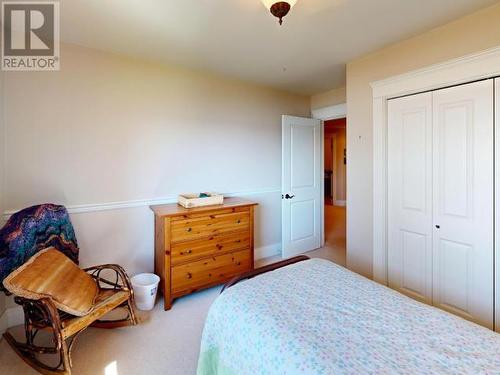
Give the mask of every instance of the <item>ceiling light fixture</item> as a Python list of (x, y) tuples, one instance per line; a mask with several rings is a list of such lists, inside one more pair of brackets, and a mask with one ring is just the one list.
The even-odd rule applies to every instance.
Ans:
[(281, 25), (283, 21), (282, 20), (289, 12), (292, 7), (294, 6), (297, 1), (297, 0), (278, 1), (274, 0), (261, 0), (264, 4), (270, 11), (273, 15), (279, 19), (279, 24)]

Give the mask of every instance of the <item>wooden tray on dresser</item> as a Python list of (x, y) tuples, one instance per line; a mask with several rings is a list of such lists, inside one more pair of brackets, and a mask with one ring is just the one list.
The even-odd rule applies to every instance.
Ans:
[(200, 207), (187, 209), (175, 204), (151, 206), (155, 216), (155, 272), (160, 278), (160, 290), (164, 293), (164, 310), (170, 310), (174, 299), (215, 285), (224, 283), (238, 275), (253, 270), (254, 250), (253, 236), (254, 224), (254, 208), (257, 203), (239, 198), (225, 198), (222, 205)]

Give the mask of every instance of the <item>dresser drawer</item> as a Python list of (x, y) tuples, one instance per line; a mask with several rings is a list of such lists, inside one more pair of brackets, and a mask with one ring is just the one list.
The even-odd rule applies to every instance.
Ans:
[(237, 207), (235, 208), (229, 208), (213, 209), (209, 211), (196, 212), (191, 212), (176, 216), (171, 218), (171, 222), (175, 222), (209, 217), (215, 215), (227, 214), (239, 212), (247, 212), (249, 211), (248, 207)]
[(249, 211), (240, 211), (242, 212), (226, 213), (220, 214), (216, 212), (212, 214), (199, 217), (190, 218), (174, 221), (171, 224), (171, 242), (176, 242), (193, 240), (211, 236), (217, 234), (225, 233), (234, 231), (245, 230), (249, 231), (250, 219)]
[(234, 276), (246, 271), (252, 269), (251, 253), (250, 249), (220, 255), (189, 263), (172, 267), (171, 279), (173, 296), (178, 296), (192, 292), (199, 288), (223, 282)]
[(219, 235), (215, 235), (205, 239), (183, 242), (172, 244), (171, 250), (172, 264), (174, 265), (195, 260), (202, 257), (215, 255), (219, 253), (249, 248), (250, 244), (250, 235), (249, 231), (243, 231), (232, 233)]

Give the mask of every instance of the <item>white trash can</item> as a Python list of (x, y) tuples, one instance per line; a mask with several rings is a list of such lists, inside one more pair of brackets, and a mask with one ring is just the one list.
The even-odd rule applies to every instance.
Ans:
[(134, 291), (135, 303), (138, 309), (147, 311), (152, 310), (154, 306), (159, 283), (160, 279), (157, 275), (150, 273), (142, 273), (134, 276), (131, 279), (132, 286)]

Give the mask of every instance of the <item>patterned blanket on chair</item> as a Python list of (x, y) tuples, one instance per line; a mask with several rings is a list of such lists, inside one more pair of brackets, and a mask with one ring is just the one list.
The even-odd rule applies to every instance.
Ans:
[(30, 207), (13, 214), (5, 225), (0, 231), (0, 290), (5, 291), (2, 283), (5, 277), (28, 260), (32, 256), (36, 253), (48, 247), (54, 247), (63, 253), (76, 263), (78, 263), (79, 250), (73, 227), (70, 220), (66, 207), (52, 204), (43, 204)]

